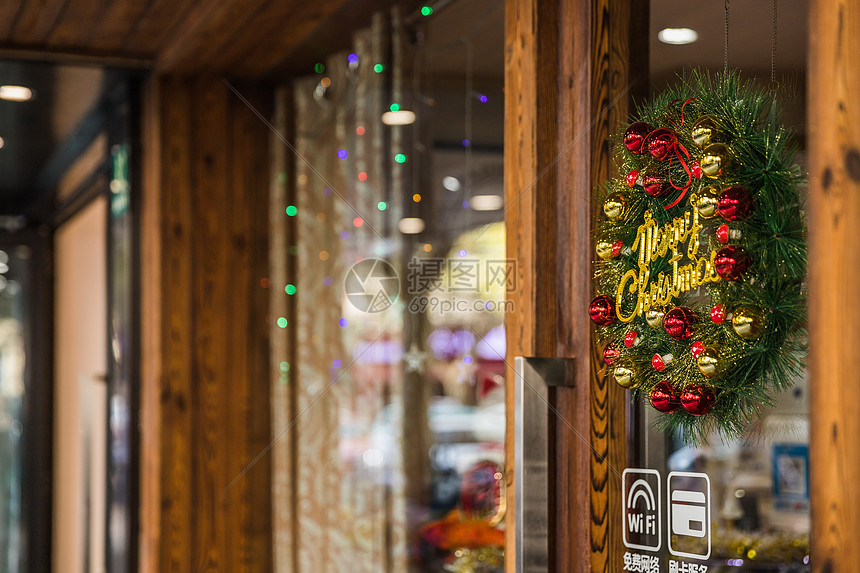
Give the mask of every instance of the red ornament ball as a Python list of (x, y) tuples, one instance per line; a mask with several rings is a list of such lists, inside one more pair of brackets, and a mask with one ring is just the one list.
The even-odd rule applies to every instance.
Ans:
[(745, 187), (741, 185), (734, 185), (723, 190), (720, 194), (718, 200), (718, 212), (725, 220), (730, 221), (744, 220), (749, 217), (752, 211), (752, 196), (749, 190)]
[(658, 161), (663, 161), (668, 158), (672, 151), (678, 137), (669, 129), (660, 129), (648, 136), (647, 145), (648, 150), (652, 157)]
[(716, 400), (716, 396), (713, 390), (707, 386), (696, 384), (689, 384), (684, 389), (680, 397), (681, 406), (689, 413), (696, 416), (700, 416), (708, 413), (712, 408)]
[(652, 173), (648, 173), (643, 177), (642, 185), (645, 191), (649, 196), (658, 197), (665, 195), (672, 187), (661, 177)]
[(657, 410), (664, 413), (671, 413), (676, 411), (681, 404), (680, 399), (667, 381), (661, 381), (652, 390), (650, 394), (650, 400), (653, 407)]
[(701, 165), (697, 159), (690, 164), (691, 174), (697, 179), (702, 179), (702, 174)]
[(624, 139), (624, 145), (631, 153), (638, 154), (643, 154), (646, 150), (645, 141), (647, 137), (653, 130), (652, 125), (642, 121), (631, 124), (625, 132)]
[(655, 353), (652, 358), (652, 367), (656, 370), (660, 372), (664, 371), (667, 365), (673, 361), (673, 357), (672, 354), (669, 354), (662, 356), (658, 353)]
[(611, 251), (612, 257), (616, 258), (620, 255), (622, 251), (624, 246), (623, 241), (618, 241), (613, 243), (611, 247)]
[(671, 310), (665, 315), (663, 323), (664, 328), (668, 335), (676, 340), (684, 340), (690, 338), (693, 332), (693, 327), (697, 322), (697, 318), (693, 310), (688, 307), (676, 307)]
[(721, 304), (717, 304), (711, 309), (710, 316), (712, 321), (716, 324), (721, 324), (726, 320), (727, 313), (725, 305)]
[(723, 223), (717, 228), (716, 233), (717, 239), (720, 244), (727, 244), (729, 239), (729, 229), (727, 224)]
[(611, 364), (615, 362), (620, 357), (621, 353), (616, 346), (612, 344), (608, 344), (603, 351), (603, 359), (606, 364)]
[(702, 341), (695, 341), (691, 347), (691, 354), (694, 359), (698, 359), (699, 355), (704, 351), (705, 347)]
[(639, 340), (639, 333), (635, 330), (631, 330), (625, 335), (624, 342), (625, 347), (630, 348), (638, 344)]
[(639, 170), (631, 170), (626, 177), (626, 182), (629, 187), (634, 187), (639, 181)]
[(740, 279), (743, 273), (749, 268), (751, 261), (745, 252), (741, 247), (734, 245), (727, 245), (718, 251), (714, 260), (714, 267), (721, 278), (728, 281), (734, 281)]
[(592, 321), (599, 326), (606, 326), (612, 324), (616, 319), (615, 301), (610, 297), (606, 295), (602, 295), (597, 297), (590, 303), (589, 314)]

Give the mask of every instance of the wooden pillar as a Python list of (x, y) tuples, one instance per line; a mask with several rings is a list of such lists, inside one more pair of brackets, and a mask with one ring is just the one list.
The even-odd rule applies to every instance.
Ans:
[(860, 219), (860, 17), (860, 4), (850, 0), (816, 0), (811, 2), (808, 117), (809, 165), (809, 293), (810, 387), (812, 543), (813, 571), (825, 573), (856, 571), (860, 562), (860, 544), (856, 543), (860, 526), (860, 459), (857, 449), (860, 438), (860, 371), (854, 334), (860, 329), (860, 252), (857, 248), (857, 223)]
[[(592, 339), (587, 307), (592, 297), (592, 223), (599, 207), (591, 204), (592, 187), (612, 174), (613, 167), (607, 137), (626, 119), (630, 97), (646, 87), (647, 57), (647, 3), (622, 0), (508, 0), (506, 7), (506, 106), (505, 185), (508, 258), (517, 259), (518, 291), (511, 296), (516, 309), (506, 317), (509, 357), (524, 355), (571, 357), (576, 358), (576, 387), (554, 389), (550, 398), (558, 415), (551, 415), (551, 508), (550, 571), (610, 571), (618, 568), (609, 558), (620, 555), (621, 536), (610, 520), (620, 515), (620, 473), (626, 465), (627, 399), (623, 390), (605, 380)], [(513, 467), (508, 467), (508, 567), (513, 567), (514, 530)], [(508, 459), (513, 460), (513, 373), (508, 371)], [(635, 51), (630, 49), (631, 32), (637, 37)], [(631, 60), (638, 66), (630, 73)]]
[[(268, 251), (268, 128), (218, 77), (152, 77), (145, 95), (143, 150), (142, 266), (141, 517), (140, 565), (143, 573), (215, 571), (271, 572), (271, 475), (268, 455), (255, 460), (270, 441), (268, 335), (270, 320), (266, 287)], [(269, 113), (271, 94), (252, 88), (242, 94), (265, 115)]]

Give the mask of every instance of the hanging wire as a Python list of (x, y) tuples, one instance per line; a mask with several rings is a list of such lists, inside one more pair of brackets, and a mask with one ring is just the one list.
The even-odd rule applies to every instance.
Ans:
[(724, 39), (724, 75), (728, 73), (729, 45), (729, 20), (730, 2), (729, 0), (725, 0), (725, 16)]
[(774, 93), (778, 90), (779, 84), (776, 79), (776, 68), (775, 64), (776, 60), (777, 32), (777, 0), (772, 0), (772, 33), (771, 56), (771, 66), (770, 91)]

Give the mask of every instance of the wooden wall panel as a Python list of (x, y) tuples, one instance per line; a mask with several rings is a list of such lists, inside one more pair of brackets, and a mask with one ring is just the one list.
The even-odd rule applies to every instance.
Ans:
[[(145, 572), (192, 571), (271, 572), (270, 461), (264, 455), (246, 472), (247, 465), (265, 450), (270, 438), (268, 338), (268, 292), (260, 285), (268, 269), (268, 129), (217, 77), (155, 77), (148, 91), (145, 124), (145, 194), (142, 220), (144, 338), (142, 406), (142, 484), (141, 570)], [(270, 94), (256, 89), (246, 97), (267, 114)]]
[[(630, 53), (641, 63), (643, 50), (647, 59), (647, 38), (637, 28), (636, 50), (630, 50), (632, 1), (626, 0), (508, 0), (506, 18), (506, 223), (508, 231), (508, 256), (518, 260), (519, 291), (513, 295), (516, 310), (507, 317), (508, 353), (576, 358), (576, 387), (555, 389), (550, 398), (558, 415), (551, 414), (551, 456), (555, 465), (550, 492), (554, 514), (551, 528), (550, 571), (615, 571), (622, 544), (613, 516), (620, 516), (620, 473), (627, 464), (627, 395), (604, 377), (586, 310), (592, 295), (592, 224), (600, 206), (591, 204), (592, 187), (612, 174), (615, 167), (609, 153), (608, 136), (626, 117), (631, 94)], [(508, 458), (513, 460), (513, 372), (508, 372)], [(508, 567), (513, 567), (513, 510), (508, 519)], [(647, 3), (637, 3), (635, 17), (647, 21)], [(508, 486), (512, 486), (513, 468), (509, 467)], [(509, 487), (509, 509), (514, 507)], [(638, 73), (648, 74), (644, 65)]]
[(856, 571), (860, 562), (860, 544), (856, 543), (860, 519), (860, 458), (856, 453), (860, 440), (860, 371), (857, 367), (857, 349), (851, 334), (860, 327), (860, 307), (854, 301), (860, 288), (860, 256), (856, 248), (856, 223), (860, 218), (860, 103), (856, 97), (860, 88), (860, 4), (845, 0), (818, 0), (811, 2), (808, 119), (809, 163), (809, 290), (810, 388), (812, 543), (811, 561), (815, 572), (828, 573)]

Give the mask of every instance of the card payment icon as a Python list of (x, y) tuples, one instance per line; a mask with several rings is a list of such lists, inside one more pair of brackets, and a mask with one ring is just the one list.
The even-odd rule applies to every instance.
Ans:
[[(702, 473), (678, 472), (671, 472), (668, 477), (669, 519), (669, 552), (676, 556), (700, 559), (707, 559), (710, 555), (711, 547), (710, 524), (710, 484), (708, 476)], [(674, 545), (682, 545), (687, 551), (678, 550)], [(690, 541), (697, 540), (693, 543), (682, 543), (683, 537)], [(694, 553), (691, 547), (699, 551)]]

